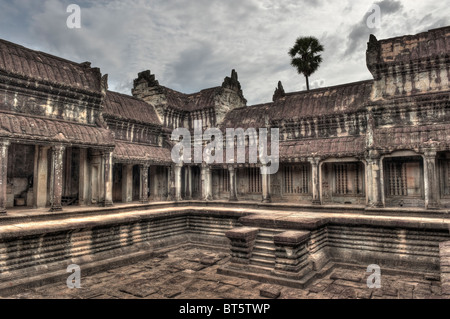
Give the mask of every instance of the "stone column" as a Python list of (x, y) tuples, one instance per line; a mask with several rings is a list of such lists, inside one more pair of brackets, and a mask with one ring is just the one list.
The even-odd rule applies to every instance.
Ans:
[(191, 200), (192, 198), (192, 181), (191, 166), (185, 166), (185, 194), (186, 200)]
[(79, 205), (85, 205), (87, 204), (89, 180), (89, 171), (87, 154), (88, 150), (85, 148), (81, 148), (80, 151), (80, 162), (79, 173), (80, 171), (79, 178)]
[(111, 151), (107, 151), (102, 154), (103, 161), (104, 165), (104, 199), (103, 206), (107, 207), (113, 205), (112, 196), (112, 188), (113, 184), (112, 177), (112, 153)]
[(90, 164), (90, 180), (91, 178), (90, 187), (90, 199), (92, 204), (100, 204), (101, 200), (101, 193), (100, 189), (101, 183), (102, 178), (100, 177), (104, 174), (101, 174), (102, 160), (98, 150), (93, 150), (91, 159)]
[(425, 162), (424, 168), (427, 174), (424, 174), (426, 178), (424, 178), (425, 192), (425, 201), (427, 209), (437, 209), (440, 207), (439, 198), (439, 191), (437, 175), (436, 168), (436, 151), (432, 150), (424, 152), (425, 158), (424, 162)]
[(0, 143), (0, 214), (4, 214), (6, 213), (7, 191), (7, 170), (8, 152), (8, 148), (10, 144), (9, 140), (1, 140)]
[(212, 187), (212, 175), (210, 167), (203, 165), (201, 169), (202, 181), (202, 199), (208, 201), (212, 199), (212, 193), (211, 195)]
[(152, 175), (151, 176), (152, 180), (151, 184), (153, 185), (152, 190), (153, 197), (155, 201), (160, 199), (158, 196), (159, 193), (158, 192), (159, 183), (158, 170), (157, 166), (154, 166), (153, 170), (154, 174)]
[(47, 194), (48, 186), (47, 188), (48, 178), (48, 150), (51, 148), (48, 146), (36, 146), (35, 157), (34, 180), (33, 184), (34, 200), (34, 207), (39, 208), (46, 207), (47, 203)]
[(229, 166), (228, 168), (229, 172), (229, 201), (238, 201), (236, 187), (236, 176), (235, 169), (233, 166)]
[(141, 188), (140, 201), (142, 203), (148, 203), (148, 175), (149, 165), (147, 164), (142, 164), (144, 165), (140, 165), (140, 190)]
[(132, 197), (133, 177), (133, 165), (124, 165), (123, 163), (122, 170), (122, 201), (123, 203), (127, 203), (132, 201)]
[(63, 183), (62, 184), (63, 170), (63, 157), (65, 149), (65, 145), (57, 145), (52, 147), (51, 178), (51, 206), (50, 211), (53, 212), (58, 211), (62, 211), (62, 207), (61, 202)]
[(320, 169), (319, 165), (320, 159), (318, 158), (309, 158), (309, 161), (311, 165), (312, 186), (312, 199), (313, 197), (312, 203), (317, 205), (321, 205), (320, 188)]
[(270, 174), (261, 174), (262, 180), (262, 202), (265, 203), (269, 203), (271, 202), (270, 185)]
[(168, 190), (167, 200), (170, 201), (174, 200), (175, 196), (175, 187), (174, 174), (174, 170), (172, 166), (168, 166), (167, 179), (167, 192)]
[(179, 163), (175, 165), (175, 200), (177, 201), (181, 201), (182, 199), (181, 192), (182, 182), (181, 173), (183, 164), (181, 163)]
[(380, 158), (378, 154), (370, 150), (369, 156), (366, 160), (367, 164), (366, 166), (368, 201), (368, 206), (373, 207), (383, 207), (382, 198), (381, 175), (382, 173), (380, 165)]

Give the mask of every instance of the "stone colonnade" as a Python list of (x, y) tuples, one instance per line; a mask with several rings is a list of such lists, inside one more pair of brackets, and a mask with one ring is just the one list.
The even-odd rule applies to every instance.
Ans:
[[(34, 167), (33, 180), (33, 202), (32, 206), (35, 208), (44, 208), (49, 203), (51, 212), (57, 212), (62, 210), (63, 184), (63, 180), (65, 172), (64, 163), (64, 155), (67, 149), (73, 146), (68, 146), (64, 144), (35, 145)], [(84, 205), (89, 204), (89, 196), (103, 206), (113, 206), (112, 197), (112, 149), (93, 150), (94, 155), (91, 163), (88, 163), (87, 148), (80, 148), (79, 166), (79, 170), (78, 174), (79, 178), (78, 201), (80, 205)], [(6, 213), (7, 199), (8, 175), (8, 154), (11, 143), (7, 138), (0, 140), (0, 213)]]
[[(366, 205), (370, 207), (386, 207), (386, 201), (383, 158), (402, 158), (402, 156), (414, 156), (422, 159), (423, 171), (423, 200), (427, 209), (436, 209), (440, 207), (440, 196), (439, 171), (437, 161), (437, 151), (433, 149), (428, 149), (420, 154), (411, 151), (407, 154), (391, 154), (382, 156), (377, 151), (370, 151), (364, 160), (360, 160), (364, 165), (364, 193), (366, 197)], [(36, 145), (33, 182), (33, 206), (37, 208), (45, 207), (49, 201), (51, 212), (62, 211), (63, 180), (64, 172), (64, 155), (68, 146), (61, 144), (52, 145)], [(113, 206), (113, 154), (111, 149), (99, 150), (93, 150), (88, 161), (88, 148), (80, 148), (79, 179), (78, 201), (80, 205), (93, 204), (99, 204), (103, 206)], [(194, 185), (193, 166), (180, 164), (166, 165), (167, 169), (167, 200), (179, 201), (193, 199)], [(311, 157), (307, 159), (310, 165), (311, 195), (313, 204), (323, 204), (322, 191), (322, 166), (326, 163), (334, 163), (333, 159), (322, 159), (318, 157)], [(12, 142), (3, 138), (0, 142), (0, 213), (6, 213), (8, 173), (8, 149)], [(204, 164), (198, 167), (199, 173), (200, 200), (213, 200), (212, 172), (213, 168)], [(158, 177), (149, 175), (150, 163), (139, 164), (140, 169), (139, 188), (139, 202), (144, 203), (149, 202), (149, 181), (158, 182)], [(133, 174), (133, 164), (123, 164), (122, 175), (122, 197), (126, 203), (132, 200)], [(227, 165), (229, 201), (237, 201), (237, 165)], [(271, 202), (271, 175), (261, 175), (262, 200), (265, 204)]]

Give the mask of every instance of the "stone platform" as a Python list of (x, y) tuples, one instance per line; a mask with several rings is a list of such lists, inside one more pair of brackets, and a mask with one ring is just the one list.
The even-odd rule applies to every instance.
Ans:
[(221, 298), (230, 299), (254, 299), (259, 298), (300, 299), (407, 299), (412, 298), (416, 299), (443, 298), (439, 281), (426, 279), (421, 276), (405, 275), (382, 274), (381, 288), (368, 288), (366, 283), (368, 274), (365, 270), (345, 267), (338, 267), (325, 277), (313, 281), (306, 287), (302, 289), (273, 284), (267, 284), (255, 280), (239, 278), (218, 274), (217, 269), (229, 263), (228, 254), (203, 248), (183, 247), (166, 252), (162, 252), (154, 256), (136, 263), (99, 272), (94, 275), (88, 275), (81, 271), (81, 289), (69, 289), (66, 285), (66, 277), (54, 283), (32, 288), (27, 288), (6, 298), (61, 299), (215, 299)]
[[(213, 248), (231, 256), (231, 261), (215, 269), (223, 274), (304, 289), (316, 281), (325, 279), (338, 268), (355, 268), (364, 270), (367, 265), (376, 264), (388, 275), (417, 276), (426, 280), (439, 281), (441, 270), (440, 244), (450, 240), (449, 229), (450, 221), (445, 210), (431, 212), (407, 209), (394, 211), (380, 209), (376, 215), (373, 211), (358, 207), (313, 207), (289, 204), (272, 204), (186, 201), (139, 204), (118, 205), (110, 208), (78, 207), (68, 209), (61, 213), (51, 213), (35, 210), (12, 211), (0, 218), (0, 295), (9, 295), (28, 288), (40, 286), (67, 278), (66, 267), (71, 264), (78, 264), (87, 275), (129, 263), (152, 258), (164, 251), (171, 250), (181, 245), (192, 245), (196, 247)], [(237, 249), (233, 248), (233, 233), (238, 233), (242, 227), (250, 229), (251, 235), (234, 236)]]

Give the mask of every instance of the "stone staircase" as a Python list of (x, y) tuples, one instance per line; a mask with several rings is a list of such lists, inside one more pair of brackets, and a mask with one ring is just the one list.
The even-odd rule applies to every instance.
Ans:
[(274, 236), (280, 232), (280, 230), (268, 229), (260, 229), (257, 236), (253, 247), (252, 256), (250, 259), (250, 265), (257, 266), (269, 271), (275, 268), (275, 254), (276, 248), (274, 242)]

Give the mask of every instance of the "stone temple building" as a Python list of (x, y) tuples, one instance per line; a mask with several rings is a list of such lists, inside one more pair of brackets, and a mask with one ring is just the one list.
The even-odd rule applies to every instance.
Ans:
[[(222, 274), (302, 287), (315, 278), (321, 278), (337, 265), (349, 265), (365, 272), (368, 265), (377, 264), (385, 271), (420, 274), (427, 280), (441, 281), (443, 294), (450, 296), (450, 221), (447, 217), (450, 204), (450, 25), (422, 33), (380, 40), (371, 35), (367, 44), (366, 64), (374, 79), (299, 92), (286, 92), (279, 81), (270, 103), (248, 106), (235, 70), (218, 86), (187, 95), (160, 85), (155, 75), (146, 70), (138, 74), (130, 95), (109, 91), (107, 77), (88, 63), (76, 63), (0, 39), (0, 295), (33, 280), (38, 283), (59, 278), (65, 282), (67, 265), (78, 264), (85, 271), (145, 258), (162, 250), (186, 244), (228, 252), (231, 261), (216, 270)], [(178, 127), (193, 133), (200, 122), (201, 129), (218, 128), (225, 134), (227, 128), (279, 128), (279, 170), (274, 174), (260, 175), (261, 162), (251, 163), (248, 158), (252, 138), (245, 139), (247, 161), (197, 162), (173, 162), (172, 152), (178, 141), (171, 140), (172, 131)]]
[[(141, 72), (135, 80), (131, 96), (109, 91), (106, 76), (87, 62), (79, 64), (0, 40), (1, 138), (0, 208), (2, 212), (15, 206), (48, 207), (54, 212), (66, 205), (112, 205), (116, 203), (198, 199), (218, 200), (283, 201), (322, 205), (333, 204), (362, 205), (378, 207), (424, 207), (430, 209), (449, 206), (450, 200), (449, 68), (449, 26), (414, 35), (378, 40), (371, 35), (367, 49), (367, 66), (374, 79), (306, 91), (286, 93), (279, 82), (270, 103), (247, 106), (236, 72), (225, 78), (222, 85), (190, 94), (184, 94), (160, 85), (151, 71)], [(193, 120), (201, 120), (203, 128), (220, 127), (224, 133), (227, 128), (280, 128), (280, 169), (265, 183), (256, 164), (193, 164), (175, 165), (171, 158), (170, 132), (177, 127), (193, 128)]]

